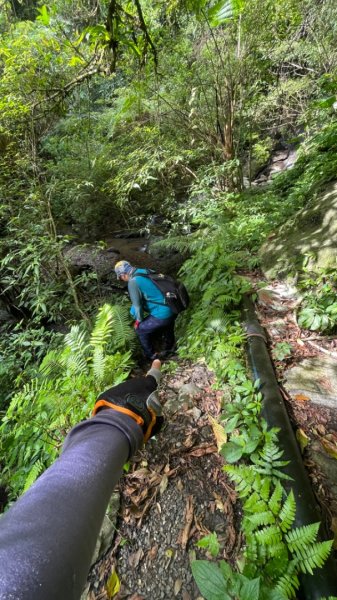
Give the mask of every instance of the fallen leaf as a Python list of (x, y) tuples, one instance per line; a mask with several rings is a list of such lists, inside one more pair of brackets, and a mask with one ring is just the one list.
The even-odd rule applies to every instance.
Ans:
[(309, 397), (304, 394), (296, 394), (295, 396), (294, 394), (294, 399), (299, 402), (303, 402), (310, 401), (310, 397)]
[(161, 482), (159, 486), (159, 490), (161, 496), (162, 495), (166, 489), (168, 485), (168, 478), (166, 474), (164, 474), (162, 478)]
[(186, 448), (191, 448), (193, 446), (194, 442), (192, 435), (189, 435), (183, 443), (183, 446)]
[(156, 558), (158, 551), (158, 545), (155, 545), (148, 551), (147, 560), (151, 560), (152, 561)]
[(321, 438), (321, 443), (325, 450), (332, 458), (337, 459), (337, 445), (331, 442), (325, 438)]
[(305, 346), (305, 344), (303, 340), (299, 338), (296, 339), (297, 344), (301, 346)]
[(323, 436), (325, 435), (326, 431), (325, 427), (321, 424), (320, 423), (316, 425), (316, 428), (319, 434)]
[(298, 428), (296, 431), (296, 438), (300, 446), (301, 451), (302, 453), (309, 443), (310, 439), (309, 438), (303, 430), (304, 429)]
[(196, 448), (190, 452), (189, 451), (188, 456), (200, 457), (204, 455), (217, 452), (217, 447), (213, 445), (212, 445), (204, 447), (202, 446)]
[(176, 597), (179, 593), (181, 589), (182, 585), (182, 581), (181, 579), (177, 579), (175, 582), (174, 587), (174, 594)]
[(215, 501), (216, 507), (219, 511), (224, 512), (225, 512), (225, 507), (222, 500), (221, 496), (215, 492), (213, 492), (213, 496), (215, 497)]
[(111, 599), (115, 596), (116, 596), (120, 589), (120, 581), (115, 569), (115, 567), (113, 566), (111, 574), (108, 580), (106, 585), (106, 589), (108, 596), (109, 599)]
[(139, 550), (131, 554), (130, 555), (128, 559), (129, 565), (131, 568), (135, 569), (138, 567), (139, 563), (142, 559), (144, 556), (144, 552), (142, 548), (139, 549)]
[(180, 537), (180, 542), (183, 549), (184, 550), (185, 550), (189, 539), (189, 535), (191, 527), (193, 520), (194, 513), (193, 502), (193, 497), (188, 495), (186, 503), (185, 521), (185, 525)]
[(227, 435), (224, 430), (223, 426), (222, 426), (210, 415), (208, 415), (209, 420), (213, 430), (214, 435), (216, 439), (218, 449), (219, 453), (222, 447), (227, 441)]

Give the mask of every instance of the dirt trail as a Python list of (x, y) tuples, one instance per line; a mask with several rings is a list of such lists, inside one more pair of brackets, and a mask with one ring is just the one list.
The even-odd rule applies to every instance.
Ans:
[(122, 503), (113, 547), (91, 572), (90, 578), (92, 582), (88, 600), (101, 600), (109, 598), (106, 583), (114, 565), (122, 584), (121, 589), (115, 599), (144, 600), (165, 600), (175, 598), (179, 600), (196, 600), (200, 595), (191, 574), (190, 560), (196, 557), (205, 559), (206, 551), (196, 548), (196, 542), (210, 532), (216, 531), (221, 548), (220, 557), (233, 561), (241, 543), (238, 527), (240, 515), (233, 486), (222, 471), (222, 460), (219, 454), (209, 415), (217, 419), (221, 406), (221, 393), (212, 389), (212, 376), (204, 364), (192, 364), (180, 361), (174, 373), (164, 375), (160, 393), (166, 418), (165, 426), (157, 440), (150, 440), (148, 446), (134, 458), (129, 473), (123, 477), (119, 485), (122, 497)]

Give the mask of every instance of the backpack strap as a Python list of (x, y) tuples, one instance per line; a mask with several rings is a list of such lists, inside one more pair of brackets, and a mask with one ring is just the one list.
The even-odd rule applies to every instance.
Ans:
[[(150, 280), (156, 287), (160, 292), (165, 300), (164, 294), (163, 294), (159, 288), (155, 283), (150, 276), (150, 273), (151, 273), (155, 274), (156, 272), (152, 270), (148, 270), (151, 272), (148, 274), (142, 273), (134, 273), (133, 276), (134, 277), (140, 276)], [(154, 300), (150, 300), (151, 303), (158, 305), (164, 306), (168, 306), (166, 302), (162, 303), (153, 301)], [(148, 301), (147, 297), (146, 300)]]

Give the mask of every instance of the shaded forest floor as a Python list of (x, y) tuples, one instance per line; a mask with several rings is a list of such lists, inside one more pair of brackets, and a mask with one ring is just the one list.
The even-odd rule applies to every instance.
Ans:
[(209, 416), (216, 418), (220, 413), (222, 393), (212, 388), (213, 377), (204, 364), (191, 364), (187, 362), (179, 362), (174, 373), (164, 374), (160, 392), (166, 418), (165, 426), (158, 438), (149, 442), (146, 448), (134, 458), (129, 472), (120, 481), (121, 502), (120, 513), (113, 547), (93, 569), (90, 576), (91, 584), (88, 600), (101, 600), (109, 598), (106, 583), (115, 567), (122, 584), (116, 599), (155, 600), (174, 598), (185, 600), (196, 600), (200, 595), (192, 577), (190, 561), (196, 558), (206, 558), (207, 552), (196, 547), (197, 540), (214, 531), (218, 534), (221, 557), (233, 562), (241, 545), (241, 538), (239, 533), (240, 513), (233, 487), (222, 470), (222, 459), (218, 453), (216, 442)]

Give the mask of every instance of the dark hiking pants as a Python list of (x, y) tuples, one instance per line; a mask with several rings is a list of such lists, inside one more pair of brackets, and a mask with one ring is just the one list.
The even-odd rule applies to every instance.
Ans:
[(156, 354), (153, 345), (154, 341), (163, 337), (163, 351), (166, 352), (173, 350), (175, 345), (174, 327), (176, 316), (174, 315), (166, 319), (159, 319), (150, 315), (142, 321), (136, 331), (140, 341), (143, 350), (146, 357), (150, 359)]

